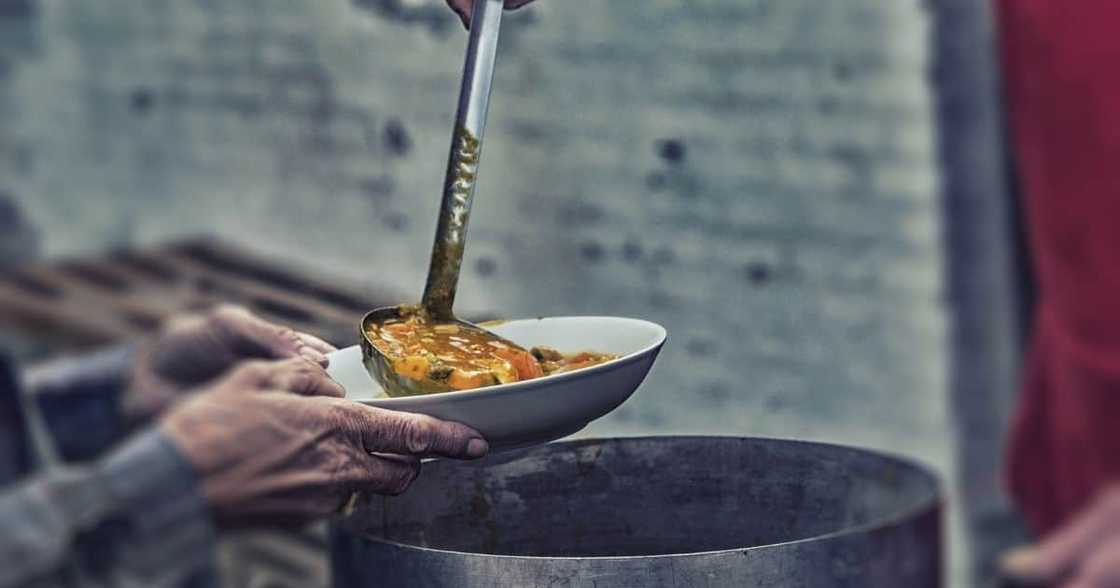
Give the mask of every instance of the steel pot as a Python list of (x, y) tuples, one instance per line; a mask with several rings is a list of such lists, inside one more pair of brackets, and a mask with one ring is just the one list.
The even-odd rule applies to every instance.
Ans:
[(586, 586), (595, 588), (665, 586), (931, 588), (941, 585), (942, 508), (938, 480), (925, 468), (908, 460), (859, 449), (816, 443), (765, 439), (712, 437), (653, 437), (564, 442), (495, 455), (478, 462), (441, 461), (428, 464), (418, 482), (402, 497), (371, 497), (352, 517), (332, 528), (332, 566), (336, 587)]

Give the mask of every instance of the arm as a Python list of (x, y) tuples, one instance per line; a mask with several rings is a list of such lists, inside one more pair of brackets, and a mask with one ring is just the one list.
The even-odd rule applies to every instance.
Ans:
[(156, 428), (147, 430), (92, 465), (55, 469), (0, 497), (0, 526), (15, 530), (0, 539), (0, 562), (20, 562), (0, 569), (0, 588), (22, 586), (32, 580), (61, 578), (70, 559), (77, 563), (78, 573), (136, 586), (178, 585), (187, 576), (208, 569), (213, 540), (211, 521), (225, 528), (297, 525), (335, 513), (354, 492), (400, 493), (418, 474), (420, 457), (478, 458), (489, 448), (478, 433), (466, 427), (418, 415), (379, 410), (344, 400), (345, 391), (317, 364), (302, 358), (277, 362), (247, 362), (168, 412)]
[(0, 588), (34, 585), (58, 585), (81, 584), (83, 579), (97, 579), (110, 585), (125, 584), (154, 586), (179, 584), (190, 576), (209, 572), (214, 535), (208, 511), (191, 468), (165, 436), (154, 429), (141, 433), (95, 463), (53, 468), (0, 493), (0, 557)]
[[(187, 316), (174, 320), (140, 352), (131, 346), (40, 365), (24, 374), (25, 391), (18, 406), (10, 402), (7, 409), (25, 413), (27, 434), (44, 464), (82, 462), (81, 467), (53, 468), (18, 486), (0, 488), (0, 572), (0, 587), (26, 586), (31, 577), (48, 586), (79, 582), (83, 576), (138, 576), (158, 568), (179, 576), (198, 566), (199, 554), (209, 553), (209, 517), (190, 468), (162, 433), (146, 431), (99, 461), (90, 462), (192, 390), (213, 379), (244, 357), (304, 357), (321, 364), (332, 347), (311, 336), (262, 321), (241, 309), (225, 306), (208, 314)], [(18, 418), (11, 422), (0, 419), (0, 426), (19, 436), (23, 428)], [(1, 472), (0, 484), (16, 472)], [(138, 585), (158, 585), (148, 577)]]
[(0, 495), (0, 587), (84, 585), (86, 577), (111, 585), (150, 586), (179, 585), (190, 575), (207, 571), (211, 558), (214, 524), (225, 529), (301, 524), (336, 513), (354, 492), (399, 493), (418, 475), (421, 457), (478, 458), (488, 451), (487, 443), (473, 429), (420, 415), (384, 411), (344, 399), (345, 391), (317, 364), (302, 358), (271, 362), (246, 362), (167, 412), (156, 428), (147, 429), (95, 462), (52, 469)]
[(55, 361), (30, 369), (26, 376), (25, 406), (35, 444), (41, 457), (56, 456), (67, 462), (90, 460), (122, 438), (125, 430), (121, 401), (135, 353), (131, 345), (81, 357)]
[(186, 393), (215, 379), (239, 361), (246, 359), (282, 359), (300, 357), (325, 365), (325, 354), (335, 350), (330, 345), (310, 335), (264, 321), (241, 308), (224, 306), (205, 314), (189, 315), (173, 319), (141, 349), (125, 346), (86, 356), (55, 361), (29, 370), (26, 377), (27, 391), (24, 404), (38, 453), (44, 458), (58, 457), (67, 462), (89, 460), (181, 399)]
[[(35, 586), (82, 586), (93, 580), (95, 585), (126, 586), (179, 586), (197, 574), (210, 574), (214, 537), (212, 507), (204, 495), (203, 483), (176, 444), (157, 427), (149, 427), (94, 461), (49, 468), (30, 479), (0, 491), (0, 588)], [(34, 401), (44, 403), (47, 425), (71, 456), (93, 454), (96, 450), (80, 447), (84, 433), (94, 432), (97, 447), (112, 442), (123, 430), (119, 407), (120, 373), (112, 367), (127, 364), (127, 354), (108, 355), (28, 376), (36, 386)], [(231, 398), (263, 386), (309, 394), (343, 395), (319, 365), (303, 359), (274, 363), (271, 368), (241, 369), (242, 374), (216, 386)], [(236, 435), (219, 438), (193, 439), (194, 443), (216, 442), (215, 452), (226, 456), (239, 441)]]

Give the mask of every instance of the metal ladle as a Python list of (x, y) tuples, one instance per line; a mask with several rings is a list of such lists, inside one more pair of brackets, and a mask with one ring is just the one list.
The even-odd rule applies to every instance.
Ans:
[[(452, 310), (464, 251), (466, 231), (477, 178), (482, 141), (493, 77), (504, 0), (475, 0), (473, 8), (470, 33), (440, 212), (427, 281), (421, 305), (433, 320), (443, 323), (454, 322), (467, 329), (483, 331), (480, 327), (454, 317)], [(376, 309), (366, 315), (361, 323), (363, 363), (389, 396), (404, 396), (451, 391), (450, 387), (439, 381), (410, 379), (395, 373), (391, 360), (374, 345), (368, 333), (369, 327), (400, 319), (413, 310), (408, 307), (395, 306)], [(517, 349), (522, 348), (489, 332), (495, 340)]]

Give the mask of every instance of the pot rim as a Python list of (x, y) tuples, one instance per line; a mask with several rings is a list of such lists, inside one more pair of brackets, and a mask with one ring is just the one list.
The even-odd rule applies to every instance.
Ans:
[[(757, 441), (814, 446), (874, 456), (908, 468), (923, 478), (928, 484), (928, 494), (911, 506), (891, 515), (862, 524), (819, 535), (770, 544), (715, 550), (662, 554), (615, 556), (561, 556), (496, 554), (427, 547), (376, 537), (366, 533), (349, 530), (344, 531), (368, 541), (409, 550), (443, 555), (549, 561), (566, 560), (646, 560), (654, 558), (707, 557), (792, 546), (805, 543), (829, 541), (896, 527), (934, 513), (940, 518), (945, 504), (944, 485), (931, 467), (912, 457), (892, 452), (836, 443), (763, 436), (701, 435), (647, 435), (642, 436), (598, 437), (551, 443), (546, 445), (564, 445), (574, 447), (620, 441), (624, 442), (700, 440)], [(509, 461), (525, 453), (545, 446), (518, 451)]]

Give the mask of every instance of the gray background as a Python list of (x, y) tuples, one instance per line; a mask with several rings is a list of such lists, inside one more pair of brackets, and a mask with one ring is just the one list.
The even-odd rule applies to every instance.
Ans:
[[(964, 494), (991, 513), (1003, 513), (994, 475), (1002, 418), (1015, 369), (1007, 338), (960, 337), (949, 300), (992, 299), (950, 275), (973, 258), (984, 271), (1004, 267), (1001, 191), (989, 55), (990, 24), (983, 3), (861, 0), (545, 0), (507, 18), (459, 308), (503, 315), (620, 314), (656, 320), (669, 328), (671, 341), (649, 381), (632, 401), (588, 430), (587, 434), (714, 433), (807, 438), (868, 446), (912, 455), (938, 468), (956, 494), (958, 471), (970, 479)], [(438, 0), (0, 0), (0, 244), (12, 258), (63, 256), (208, 232), (360, 284), (391, 283), (419, 295), (434, 223), (466, 35)], [(954, 362), (999, 362), (996, 380), (953, 403)], [(955, 460), (952, 408), (981, 416), (958, 427), (978, 451)], [(955, 585), (964, 585), (965, 542), (958, 535), (954, 551)], [(942, 219), (947, 211), (981, 219), (954, 232)], [(934, 35), (939, 17), (962, 26), (950, 38)], [(969, 253), (953, 246), (970, 235), (984, 237)], [(974, 150), (947, 147), (941, 138), (962, 136)]]

